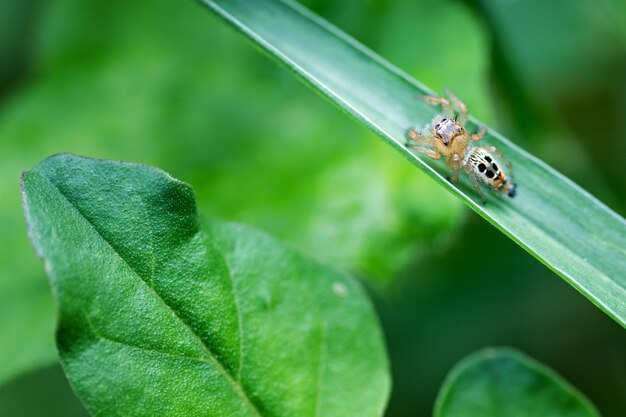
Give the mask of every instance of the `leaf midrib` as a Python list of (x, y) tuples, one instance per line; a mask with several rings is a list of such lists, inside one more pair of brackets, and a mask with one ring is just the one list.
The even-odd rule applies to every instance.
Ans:
[[(136, 278), (152, 292), (157, 300), (170, 311), (175, 318), (180, 322), (185, 330), (193, 336), (207, 354), (217, 369), (240, 396), (248, 408), (258, 417), (264, 417), (260, 412), (245, 390), (243, 386), (234, 379), (215, 355), (198, 334), (194, 331), (192, 326), (183, 319), (160, 295), (155, 288), (148, 284), (141, 275), (118, 250), (113, 243), (106, 238), (97, 227), (83, 212), (79, 207), (62, 192), (60, 188), (47, 177), (40, 173), (35, 173), (42, 177), (47, 183), (55, 189), (58, 193), (78, 214), (100, 238), (104, 243), (110, 247), (115, 254), (128, 268)], [(123, 344), (131, 348), (138, 348), (140, 347), (110, 340), (113, 342)], [(162, 354), (171, 356), (170, 352), (155, 351)], [(188, 360), (201, 361), (199, 358), (187, 357)], [(139, 198), (143, 201), (143, 197), (138, 193)], [(199, 230), (196, 234), (201, 233)], [(145, 350), (147, 349), (139, 348)]]
[(97, 329), (89, 317), (87, 311), (82, 311), (85, 315), (87, 323), (91, 331), (96, 337), (97, 339), (109, 342), (118, 345), (148, 353), (157, 354), (161, 356), (171, 358), (206, 364), (212, 365), (214, 363), (204, 358), (198, 358), (184, 355), (180, 355), (156, 349), (153, 349), (142, 346), (121, 341), (104, 334)]
[(237, 373), (237, 378), (235, 379), (241, 383), (241, 376), (243, 365), (243, 329), (241, 311), (233, 273), (232, 272), (232, 268), (225, 254), (220, 251), (212, 242), (207, 242), (207, 239), (202, 239), (204, 245), (209, 244), (214, 250), (217, 253), (221, 256), (228, 277), (231, 285), (231, 290), (237, 318), (238, 333), (239, 345)]
[[(324, 381), (324, 362), (326, 358), (326, 340), (327, 342), (326, 328), (327, 324), (324, 320), (320, 320), (319, 324), (320, 328), (320, 337), (318, 353), (318, 363), (315, 399), (314, 404), (314, 410), (313, 417), (320, 417), (322, 398), (322, 388)], [(218, 250), (215, 244), (206, 240), (206, 244), (211, 245), (222, 258), (232, 285), (233, 293), (239, 320), (240, 342), (240, 366), (239, 371), (241, 371), (243, 364), (243, 336), (242, 331), (243, 327), (236, 289), (233, 270), (226, 254)], [(235, 256), (239, 248), (238, 241), (235, 241), (234, 248), (230, 253)]]

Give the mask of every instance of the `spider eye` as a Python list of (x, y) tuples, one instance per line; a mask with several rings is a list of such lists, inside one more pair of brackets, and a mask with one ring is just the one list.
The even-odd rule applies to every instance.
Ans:
[(463, 131), (461, 130), (463, 129), (459, 126), (457, 126), (456, 130), (459, 132)]
[(440, 124), (436, 124), (435, 126), (435, 130), (436, 128), (437, 130), (440, 128)]
[(448, 119), (447, 118), (443, 118), (441, 121), (442, 123), (447, 121)]

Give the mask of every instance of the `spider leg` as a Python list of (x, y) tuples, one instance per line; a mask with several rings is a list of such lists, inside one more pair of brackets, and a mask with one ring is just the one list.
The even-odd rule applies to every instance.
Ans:
[(481, 189), (481, 185), (476, 176), (468, 165), (465, 168), (466, 172), (467, 172), (472, 184), (473, 188), (475, 189), (481, 200), (483, 205), (484, 205), (488, 202), (487, 201)]
[(446, 98), (439, 96), (431, 96), (421, 95), (417, 97), (425, 102), (430, 105), (436, 106), (437, 105), (441, 105), (442, 111), (443, 116), (447, 118), (454, 118), (454, 111), (451, 104)]
[(442, 154), (430, 148), (432, 141), (432, 137), (424, 136), (418, 132), (414, 129), (409, 129), (407, 133), (408, 139), (405, 146), (412, 149), (425, 154), (433, 159), (440, 159)]
[(418, 152), (423, 153), (432, 158), (433, 159), (437, 160), (441, 158), (441, 154), (431, 149), (421, 147), (411, 144), (407, 144), (407, 148), (408, 147)]
[(485, 135), (487, 131), (487, 128), (483, 127), (482, 126), (478, 133), (473, 134), (470, 136), (470, 140), (474, 141), (478, 141), (482, 139)]
[(477, 180), (473, 179), (472, 182), (472, 184), (474, 188), (478, 194), (480, 198), (483, 205), (486, 205), (487, 201), (480, 187), (480, 183)]
[(446, 161), (446, 166), (452, 170), (451, 174), (446, 177), (450, 182), (455, 183), (457, 182), (459, 173), (464, 167), (461, 161), (461, 157), (458, 153), (454, 153), (451, 155), (449, 155)]
[(468, 115), (468, 111), (467, 107), (464, 102), (461, 101), (457, 96), (453, 94), (450, 90), (446, 89), (445, 94), (449, 97), (452, 102), (457, 108), (459, 111), (458, 119), (457, 120), (460, 124), (464, 125), (467, 123)]
[(447, 177), (450, 182), (455, 183), (458, 181), (458, 176), (461, 170), (461, 168), (453, 168), (453, 170), (452, 174)]

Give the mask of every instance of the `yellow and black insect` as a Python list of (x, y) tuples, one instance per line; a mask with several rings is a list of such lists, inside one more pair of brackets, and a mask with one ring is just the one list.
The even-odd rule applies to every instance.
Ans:
[[(506, 165), (511, 174), (512, 166), (494, 146), (475, 146), (471, 143), (481, 140), (487, 131), (484, 127), (476, 134), (469, 134), (464, 126), (467, 121), (468, 113), (466, 105), (452, 94), (448, 93), (450, 101), (444, 97), (432, 96), (421, 97), (425, 102), (432, 105), (441, 105), (442, 114), (435, 116), (430, 124), (420, 133), (413, 128), (408, 131), (408, 137), (407, 146), (434, 159), (446, 158), (446, 166), (452, 170), (450, 182), (456, 182), (461, 171), (465, 170), (483, 202), (487, 202), (481, 190), (481, 184), (496, 192), (512, 197), (516, 196), (516, 186), (503, 169), (501, 162)], [(451, 102), (460, 110), (456, 116)]]

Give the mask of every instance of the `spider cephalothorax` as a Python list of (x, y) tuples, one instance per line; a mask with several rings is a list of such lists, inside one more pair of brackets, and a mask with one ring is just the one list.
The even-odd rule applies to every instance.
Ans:
[(444, 145), (449, 145), (453, 141), (456, 136), (462, 135), (466, 132), (463, 126), (451, 119), (447, 118), (443, 118), (441, 121), (433, 126), (433, 131), (435, 135), (443, 141)]

